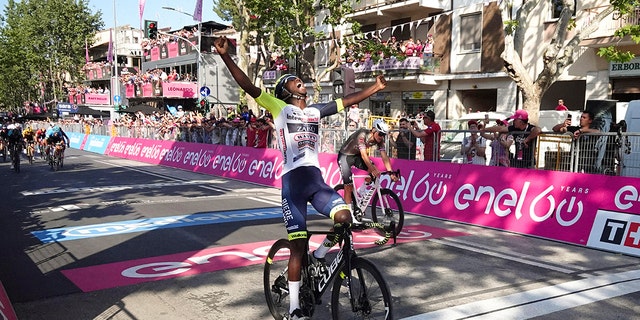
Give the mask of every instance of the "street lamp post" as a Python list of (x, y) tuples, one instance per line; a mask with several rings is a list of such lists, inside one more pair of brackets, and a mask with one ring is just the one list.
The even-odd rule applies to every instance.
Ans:
[[(197, 90), (196, 100), (200, 99), (201, 78), (200, 73), (200, 62), (203, 58), (201, 51), (202, 27), (202, 22), (198, 20), (198, 34), (196, 50), (198, 54), (197, 65)], [(191, 17), (196, 20), (195, 16), (181, 10), (172, 7), (164, 6), (163, 5), (162, 9), (170, 10), (184, 14)], [(188, 39), (187, 39), (185, 40), (190, 41)]]

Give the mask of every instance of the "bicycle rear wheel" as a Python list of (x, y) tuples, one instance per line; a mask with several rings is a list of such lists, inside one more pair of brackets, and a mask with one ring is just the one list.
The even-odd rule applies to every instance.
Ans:
[(20, 152), (19, 148), (17, 148), (14, 150), (13, 157), (13, 166), (16, 173), (19, 173), (20, 171)]
[(280, 239), (273, 244), (268, 253), (264, 267), (264, 291), (267, 304), (270, 312), (275, 320), (282, 320), (288, 315), (289, 309), (288, 268), (288, 260), (290, 253), (290, 242), (285, 239)]
[[(344, 319), (381, 319), (388, 320), (392, 319), (392, 304), (390, 291), (382, 275), (376, 267), (369, 261), (362, 258), (355, 258), (352, 262), (350, 271), (341, 273), (335, 278), (332, 290), (331, 304), (332, 316), (333, 320)], [(351, 274), (350, 282), (346, 274)]]
[(395, 236), (401, 233), (404, 221), (404, 211), (399, 198), (391, 189), (380, 189), (381, 197), (380, 199), (376, 193), (372, 199), (371, 212), (373, 221), (381, 223), (386, 227), (391, 225), (391, 221), (395, 223)]

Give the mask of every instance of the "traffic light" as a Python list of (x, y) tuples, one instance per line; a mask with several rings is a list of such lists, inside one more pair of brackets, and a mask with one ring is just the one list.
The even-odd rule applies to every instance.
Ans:
[(203, 109), (205, 109), (207, 104), (207, 101), (205, 99), (201, 99), (203, 100), (200, 100), (199, 105), (200, 103), (200, 108)]
[(350, 68), (345, 66), (341, 66), (341, 67), (333, 70), (332, 75), (333, 80), (334, 96), (337, 98), (341, 98), (355, 92), (355, 77), (354, 70)]
[(157, 38), (158, 30), (158, 26), (157, 21), (145, 20), (145, 28), (144, 33), (145, 31), (145, 37), (149, 39), (155, 39)]

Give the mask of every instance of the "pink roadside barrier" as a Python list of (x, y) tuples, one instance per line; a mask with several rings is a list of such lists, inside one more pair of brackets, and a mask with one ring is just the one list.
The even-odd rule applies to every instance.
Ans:
[[(392, 166), (401, 170), (403, 180), (394, 183), (388, 178), (382, 182), (383, 186), (393, 190), (400, 197), (406, 212), (488, 227), (585, 246), (633, 255), (640, 257), (640, 179), (636, 178), (512, 168), (489, 167), (473, 165), (393, 159)], [(278, 150), (178, 142), (115, 137), (111, 139), (105, 151), (106, 155), (234, 179), (280, 188), (282, 157)], [(320, 163), (325, 181), (332, 186), (342, 182), (335, 154), (320, 154)]]

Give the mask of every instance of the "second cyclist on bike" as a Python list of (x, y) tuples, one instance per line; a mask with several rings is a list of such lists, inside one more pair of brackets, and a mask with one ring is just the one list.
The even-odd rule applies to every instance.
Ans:
[[(380, 171), (369, 156), (369, 149), (376, 145), (384, 165), (387, 171), (392, 171), (390, 160), (385, 150), (385, 142), (386, 136), (389, 132), (389, 127), (382, 119), (378, 119), (373, 122), (372, 129), (361, 128), (354, 132), (342, 145), (338, 154), (338, 161), (344, 186), (344, 199), (347, 204), (351, 204), (353, 200), (352, 195), (353, 190), (352, 167), (367, 171), (372, 178), (376, 179), (380, 177)], [(400, 178), (393, 173), (390, 178), (395, 182)]]

